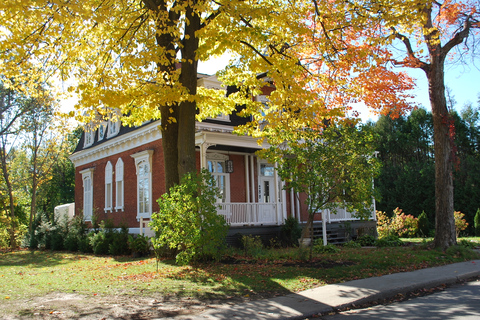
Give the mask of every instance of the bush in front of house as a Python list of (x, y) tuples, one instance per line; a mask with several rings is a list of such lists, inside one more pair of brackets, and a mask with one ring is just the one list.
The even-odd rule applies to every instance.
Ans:
[(221, 257), (228, 229), (228, 225), (222, 215), (217, 214), (216, 198), (220, 195), (215, 185), (215, 179), (208, 171), (203, 170), (199, 173), (188, 173), (181, 179), (181, 183), (173, 187), (157, 201), (160, 208), (158, 213), (153, 213), (151, 219), (150, 226), (155, 232), (155, 237), (151, 239), (155, 251), (168, 247), (177, 251), (176, 260), (177, 264), (188, 264), (202, 260), (217, 259)]
[(298, 221), (295, 217), (291, 216), (289, 216), (285, 221), (281, 228), (281, 234), (282, 244), (288, 247), (291, 246), (298, 246), (298, 240), (301, 236), (301, 231), (302, 231)]
[(426, 211), (422, 211), (418, 218), (418, 232), (421, 237), (427, 237), (429, 234), (430, 229), (429, 225), (429, 221), (426, 213), (424, 212)]
[(391, 236), (405, 237), (409, 238), (417, 236), (418, 230), (418, 219), (411, 215), (406, 215), (401, 209), (397, 208), (393, 211), (393, 216), (390, 218), (385, 212), (377, 211), (377, 231), (380, 238)]
[(474, 220), (475, 236), (480, 237), (480, 209), (477, 209), (477, 211), (475, 215)]
[(132, 253), (133, 253), (134, 257), (138, 257), (145, 256), (150, 254), (150, 241), (149, 237), (140, 234), (135, 236), (129, 235), (128, 238), (128, 246)]
[(131, 253), (128, 244), (128, 229), (126, 226), (122, 226), (119, 232), (111, 220), (106, 220), (100, 222), (99, 226), (100, 228), (98, 232), (94, 232), (89, 234), (90, 244), (92, 248), (93, 253), (101, 255), (125, 255)]
[(52, 221), (49, 220), (46, 214), (39, 213), (33, 227), (33, 230), (26, 240), (27, 246), (33, 249), (50, 250), (66, 250), (74, 252), (79, 251), (83, 253), (92, 253), (104, 255), (125, 255), (130, 253), (128, 242), (128, 226), (122, 226), (119, 231), (113, 224), (111, 220), (101, 221), (98, 227), (89, 231), (87, 224), (83, 221), (82, 217), (75, 217), (69, 220), (68, 216), (63, 216)]
[(456, 235), (457, 239), (460, 235), (460, 232), (465, 230), (468, 226), (469, 225), (464, 218), (464, 216), (466, 215), (459, 211), (454, 211), (455, 228), (456, 232)]
[(265, 249), (260, 236), (258, 235), (255, 236), (251, 235), (243, 235), (241, 238), (242, 247), (244, 252), (244, 256), (257, 257), (261, 255)]

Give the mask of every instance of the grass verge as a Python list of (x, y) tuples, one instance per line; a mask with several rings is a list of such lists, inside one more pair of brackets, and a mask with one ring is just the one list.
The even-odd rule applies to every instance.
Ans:
[(307, 262), (303, 259), (305, 255), (298, 249), (275, 249), (265, 250), (255, 258), (249, 258), (239, 255), (232, 255), (222, 262), (189, 266), (177, 266), (170, 260), (162, 260), (157, 273), (155, 258), (133, 259), (129, 257), (107, 257), (61, 252), (19, 251), (0, 254), (0, 300), (28, 299), (54, 292), (71, 293), (86, 295), (178, 296), (203, 299), (208, 298), (228, 298), (232, 297), (259, 298), (285, 294), (289, 292), (295, 292), (322, 285), (436, 266), (478, 258), (478, 254), (468, 250), (452, 250), (446, 253), (430, 249), (421, 245), (413, 245), (406, 247), (380, 248), (343, 248), (337, 253), (316, 254), (312, 261)]

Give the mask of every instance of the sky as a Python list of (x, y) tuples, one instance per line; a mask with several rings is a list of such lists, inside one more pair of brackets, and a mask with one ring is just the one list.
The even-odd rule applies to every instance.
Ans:
[[(466, 104), (470, 103), (474, 106), (480, 106), (478, 102), (480, 93), (480, 66), (466, 65), (457, 65), (453, 66), (445, 65), (445, 85), (450, 88), (456, 102), (455, 110), (460, 112)], [(416, 88), (411, 92), (415, 97), (414, 102), (423, 106), (426, 110), (430, 110), (430, 104), (428, 94), (428, 84), (424, 71), (417, 69), (407, 69), (408, 74), (416, 80)], [(229, 55), (225, 55), (218, 58), (199, 63), (199, 73), (213, 74), (225, 67), (229, 59)], [(357, 110), (360, 114), (362, 121), (374, 120), (378, 117), (374, 115), (365, 107), (359, 106)]]

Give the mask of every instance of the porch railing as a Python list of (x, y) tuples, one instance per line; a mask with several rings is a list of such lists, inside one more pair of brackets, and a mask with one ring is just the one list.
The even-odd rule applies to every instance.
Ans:
[[(361, 219), (356, 217), (355, 218), (354, 213), (348, 211), (344, 208), (343, 208), (338, 207), (334, 212), (326, 208), (323, 212), (322, 217), (325, 216), (327, 222), (352, 221), (355, 220), (359, 220)], [(369, 220), (375, 220), (375, 212), (372, 208), (372, 214), (369, 218)]]
[(219, 203), (220, 207), (217, 213), (224, 216), (227, 222), (232, 226), (255, 225), (274, 225), (278, 224), (277, 207), (278, 204), (250, 203)]

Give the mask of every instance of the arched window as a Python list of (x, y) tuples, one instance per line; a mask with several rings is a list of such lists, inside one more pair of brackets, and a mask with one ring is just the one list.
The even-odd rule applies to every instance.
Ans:
[(115, 169), (116, 192), (116, 204), (115, 209), (118, 211), (123, 211), (124, 209), (124, 179), (123, 181), (124, 166), (123, 161), (120, 157), (117, 161)]
[(105, 169), (105, 210), (106, 212), (111, 211), (113, 206), (112, 203), (113, 181), (112, 176), (113, 176), (112, 165), (110, 161), (108, 161), (106, 166)]
[(94, 141), (95, 131), (92, 130), (88, 128), (85, 128), (84, 133), (84, 148), (88, 147), (92, 145)]
[(91, 221), (92, 217), (93, 207), (93, 168), (83, 170), (79, 172), (82, 174), (83, 188), (83, 217), (85, 221)]
[(140, 152), (131, 156), (135, 159), (137, 178), (137, 218), (150, 218), (152, 210), (152, 188), (151, 165), (153, 150), (145, 150), (147, 151)]

